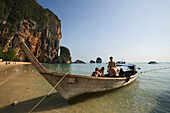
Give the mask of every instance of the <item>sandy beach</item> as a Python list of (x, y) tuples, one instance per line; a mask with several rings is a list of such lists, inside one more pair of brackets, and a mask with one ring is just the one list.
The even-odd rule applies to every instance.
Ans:
[[(0, 108), (7, 106), (11, 106), (11, 104), (15, 101), (21, 102), (26, 101), (43, 96), (48, 92), (51, 87), (44, 79), (35, 69), (32, 65), (28, 65), (32, 63), (28, 62), (16, 62), (16, 64), (14, 63), (13, 62), (7, 65), (6, 66), (5, 62), (1, 62), (0, 65), (0, 93), (1, 91), (0, 100), (1, 98), (0, 104)], [(43, 86), (48, 87), (44, 89), (42, 89), (40, 88)], [(34, 104), (36, 103), (32, 104), (30, 105), (36, 105)], [(56, 92), (55, 90), (53, 93)], [(23, 107), (19, 108), (22, 109), (22, 108)], [(45, 81), (45, 85), (44, 83)], [(29, 109), (31, 109), (30, 107)]]
[(9, 61), (6, 61), (9, 63), (10, 62), (10, 64), (7, 64), (7, 66), (5, 60), (4, 62), (0, 62), (0, 71), (4, 70), (8, 68), (20, 65), (29, 64), (31, 64), (31, 62), (14, 62), (12, 61), (13, 62)]
[(7, 63), (10, 63), (6, 65), (6, 62), (0, 62), (0, 86), (4, 84), (8, 81), (10, 80), (8, 79), (10, 79), (12, 74), (18, 71), (19, 71), (19, 67), (18, 66), (22, 65), (20, 66), (27, 64), (32, 64), (29, 62), (15, 62), (7, 61)]
[(17, 62), (11, 61), (7, 61), (7, 63), (6, 65), (6, 61), (2, 61), (4, 62), (0, 62), (0, 71), (6, 71), (6, 69), (16, 66), (20, 65), (31, 64), (31, 62)]

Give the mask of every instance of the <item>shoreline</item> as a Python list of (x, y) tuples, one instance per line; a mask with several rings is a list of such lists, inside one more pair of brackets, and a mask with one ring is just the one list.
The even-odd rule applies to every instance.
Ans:
[(11, 63), (6, 65), (6, 62), (6, 61), (3, 61), (4, 62), (0, 62), (0, 71), (7, 69), (11, 67), (18, 66), (18, 65), (31, 64), (31, 62), (21, 62), (7, 61), (7, 62), (9, 62)]
[[(10, 64), (7, 64), (6, 66), (6, 61), (3, 62), (0, 62), (0, 86), (1, 86), (7, 82), (10, 78), (12, 78), (11, 74), (12, 75), (18, 70), (14, 68), (17, 68), (15, 67), (21, 66), (27, 64), (31, 64), (31, 62), (17, 62), (11, 61), (7, 61), (9, 63), (10, 62)], [(11, 71), (12, 68), (13, 71)]]
[[(15, 61), (17, 62), (13, 61), (7, 61), (7, 62), (9, 62), (11, 63), (7, 65), (14, 65), (27, 64), (31, 64), (31, 62), (21, 62)], [(4, 61), (2, 62), (0, 62), (0, 65), (6, 65), (6, 62), (6, 61)]]

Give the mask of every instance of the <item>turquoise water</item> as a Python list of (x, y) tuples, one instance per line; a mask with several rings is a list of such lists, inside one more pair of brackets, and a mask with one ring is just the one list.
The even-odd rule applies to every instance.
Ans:
[[(104, 96), (109, 96), (105, 98), (110, 98), (111, 100), (105, 102), (110, 106), (105, 108), (109, 109), (115, 111), (115, 112), (138, 113), (144, 113), (148, 112), (153, 113), (170, 113), (170, 68), (170, 63), (149, 64), (145, 63), (132, 63), (137, 65), (137, 67), (140, 67), (139, 73), (140, 73), (136, 81), (130, 86), (118, 90), (117, 92), (106, 95)], [(46, 67), (52, 71), (65, 72), (70, 72), (76, 74), (92, 75), (91, 74), (91, 72), (95, 70), (93, 69), (96, 67), (100, 68), (104, 66), (104, 67), (108, 67), (107, 66), (106, 62), (102, 64), (54, 64), (46, 64), (45, 67)], [(118, 106), (118, 109), (114, 110), (113, 109)], [(114, 98), (112, 100), (111, 96), (112, 97)], [(129, 91), (126, 90), (130, 89), (129, 90)], [(165, 68), (167, 69), (162, 69)], [(105, 71), (106, 73), (106, 68)], [(110, 112), (112, 111), (107, 111)]]
[[(61, 72), (67, 73), (70, 72), (74, 74), (87, 75), (91, 75), (95, 68), (96, 67), (98, 67), (100, 69), (102, 67), (107, 67), (107, 64), (106, 63), (98, 64), (92, 64), (88, 63), (90, 64), (43, 64), (46, 68), (50, 70), (50, 71)], [(106, 69), (105, 70), (106, 72)]]
[[(100, 70), (103, 66), (105, 69), (105, 74), (107, 74), (107, 65), (109, 64), (105, 63), (96, 63), (92, 64), (89, 63), (85, 64), (43, 64), (46, 68), (50, 70), (50, 71), (61, 72), (67, 73), (70, 72), (74, 74), (84, 75), (88, 75), (88, 76), (92, 74), (92, 73), (95, 69), (97, 66)], [(123, 67), (121, 67), (125, 69), (123, 70), (127, 70), (127, 68)], [(119, 66), (118, 68), (120, 68)]]
[[(149, 64), (145, 63), (133, 63), (142, 69), (138, 71), (140, 74), (134, 82), (125, 87), (120, 88), (109, 93), (98, 96), (94, 95), (93, 98), (88, 99), (78, 103), (69, 105), (55, 90), (52, 95), (44, 100), (33, 112), (46, 113), (90, 113), (170, 113), (170, 63)], [(6, 76), (11, 76), (11, 78), (3, 84), (0, 88), (1, 93), (0, 98), (1, 98), (0, 107), (1, 105), (0, 113), (26, 113), (52, 89), (52, 87), (46, 81), (35, 69), (32, 65), (22, 65), (24, 66), (19, 66), (14, 69), (10, 69), (8, 73), (12, 73), (13, 70), (19, 70), (18, 72), (14, 72), (13, 75), (3, 75)], [(106, 62), (101, 64), (42, 64), (49, 70), (59, 72), (70, 72), (74, 74), (89, 75), (94, 71), (95, 67), (101, 68), (102, 67), (107, 67)], [(2, 109), (2, 107), (16, 100), (20, 102), (17, 106), (8, 106)], [(165, 67), (167, 69), (161, 69)]]

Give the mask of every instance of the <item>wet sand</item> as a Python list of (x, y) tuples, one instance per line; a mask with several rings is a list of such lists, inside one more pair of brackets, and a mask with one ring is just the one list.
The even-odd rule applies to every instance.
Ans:
[(22, 65), (20, 66), (27, 64), (32, 64), (29, 62), (9, 62), (11, 63), (6, 65), (6, 62), (0, 62), (0, 86), (9, 80), (10, 76), (8, 75), (12, 75), (13, 72), (16, 72), (20, 70), (16, 68), (13, 68), (20, 65)]
[(10, 64), (7, 64), (7, 66), (5, 60), (4, 62), (0, 62), (0, 71), (5, 71), (5, 69), (7, 69), (11, 67), (14, 67), (20, 65), (31, 64), (31, 62), (15, 62), (7, 61), (9, 63), (10, 62)]
[[(22, 113), (27, 112), (40, 100), (42, 96), (46, 95), (52, 88), (52, 86), (48, 84), (46, 80), (39, 74), (31, 64), (21, 63), (17, 63), (19, 64), (10, 64), (6, 66), (5, 64), (1, 65), (0, 66), (1, 67), (0, 70), (0, 113)], [(10, 105), (14, 102), (17, 101), (19, 102), (18, 107), (16, 106), (12, 106)], [(55, 89), (52, 93), (56, 93)]]

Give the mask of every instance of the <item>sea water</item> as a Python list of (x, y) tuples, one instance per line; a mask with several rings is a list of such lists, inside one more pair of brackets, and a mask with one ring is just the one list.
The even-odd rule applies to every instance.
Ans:
[[(141, 68), (142, 69), (137, 71), (139, 71), (139, 75), (136, 80), (127, 86), (120, 88), (109, 93), (98, 96), (96, 95), (88, 99), (71, 105), (67, 103), (57, 91), (53, 91), (52, 95), (44, 100), (33, 112), (48, 113), (57, 113), (94, 113), (170, 113), (170, 63), (148, 64), (145, 62), (142, 63), (132, 63)], [(5, 83), (1, 84), (0, 89), (0, 113), (22, 113), (27, 112), (39, 102), (52, 88), (48, 83), (35, 69), (32, 65), (24, 65), (22, 66), (18, 66), (12, 69), (8, 70), (8, 73), (5, 73), (5, 70), (1, 71), (1, 75), (8, 77), (8, 82), (6, 79)], [(105, 66), (105, 70), (106, 74), (107, 66), (106, 62), (101, 64), (43, 64), (47, 69), (51, 71), (67, 73), (68, 72), (75, 74), (85, 75), (90, 76), (96, 67), (100, 68)], [(19, 104), (14, 106), (8, 105), (15, 101), (19, 101)], [(17, 68), (19, 72), (14, 72)]]

